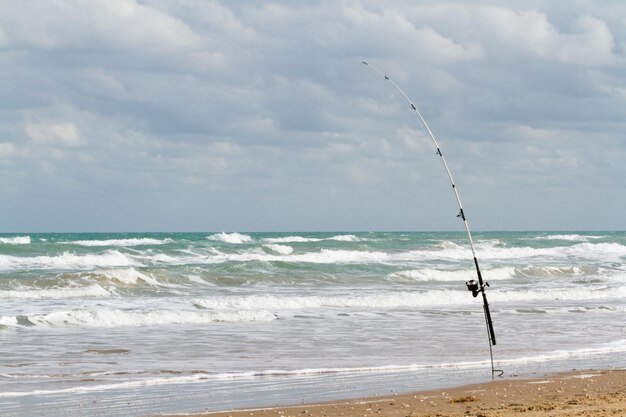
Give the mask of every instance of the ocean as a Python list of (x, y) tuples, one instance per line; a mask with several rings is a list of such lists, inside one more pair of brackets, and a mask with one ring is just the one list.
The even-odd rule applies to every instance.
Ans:
[[(0, 415), (5, 416), (134, 416), (178, 412), (196, 412), (378, 395), (486, 381), (492, 378), (487, 334), (481, 297), (473, 298), (464, 283), (476, 278), (471, 251), (463, 232), (273, 233), (102, 233), (0, 234)], [(476, 251), (487, 289), (497, 341), (492, 350), (496, 368), (503, 370), (506, 377), (525, 376), (575, 369), (626, 367), (626, 232), (487, 232), (474, 234)]]

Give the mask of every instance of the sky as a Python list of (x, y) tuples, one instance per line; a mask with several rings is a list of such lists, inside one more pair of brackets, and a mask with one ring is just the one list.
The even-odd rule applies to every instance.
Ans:
[(385, 80), (362, 64), (365, 59), (389, 75), (421, 109), (450, 165), (472, 230), (626, 230), (626, 3), (619, 1), (368, 1), (50, 0), (0, 1), (0, 232), (173, 231), (402, 231), (463, 230), (454, 196), (441, 161), (404, 100)]

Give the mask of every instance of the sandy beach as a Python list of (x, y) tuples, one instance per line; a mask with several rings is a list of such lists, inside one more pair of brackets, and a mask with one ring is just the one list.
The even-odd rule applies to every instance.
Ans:
[(574, 416), (626, 416), (626, 370), (588, 370), (563, 373), (528, 379), (504, 378), (489, 383), (469, 385), (448, 389), (425, 391), (406, 394), (315, 404), (242, 410), (213, 413), (197, 414), (193, 416), (227, 417), (294, 416), (321, 417), (326, 416), (365, 417), (372, 416), (409, 417), (493, 417), (516, 416), (532, 417), (549, 416), (559, 417)]

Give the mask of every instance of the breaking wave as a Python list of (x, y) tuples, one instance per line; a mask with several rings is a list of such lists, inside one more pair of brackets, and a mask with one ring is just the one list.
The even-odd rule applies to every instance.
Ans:
[(16, 237), (0, 237), (0, 243), (16, 245), (23, 245), (30, 244), (31, 240), (30, 236), (20, 236)]
[(108, 281), (115, 283), (132, 286), (140, 284), (145, 284), (153, 286), (161, 286), (165, 285), (161, 283), (154, 278), (138, 271), (133, 268), (126, 268), (122, 269), (112, 269), (100, 270), (89, 275), (97, 279), (101, 277)]
[(325, 239), (328, 240), (338, 241), (349, 242), (356, 242), (361, 240), (361, 239), (354, 235), (338, 235)]
[(150, 326), (184, 324), (207, 324), (219, 322), (246, 322), (275, 320), (277, 316), (266, 310), (253, 311), (248, 310), (244, 311), (218, 312), (198, 311), (162, 310), (148, 311), (128, 311), (117, 309), (87, 310), (81, 309), (57, 311), (46, 314), (35, 314), (24, 316), (6, 316), (0, 317), (0, 325), (8, 327), (25, 327), (32, 326), (55, 327), (84, 327), (107, 328), (133, 326)]
[(262, 240), (268, 243), (314, 243), (324, 241), (333, 241), (352, 242), (356, 242), (364, 240), (354, 235), (337, 235), (332, 237), (324, 238), (317, 238), (297, 236), (292, 236), (276, 238), (266, 238)]
[(94, 284), (89, 286), (83, 287), (52, 288), (46, 289), (27, 288), (12, 290), (0, 290), (0, 299), (55, 299), (78, 298), (107, 297), (113, 294), (99, 285)]
[(228, 233), (223, 232), (211, 235), (205, 239), (211, 240), (234, 244), (239, 244), (248, 243), (252, 241), (252, 237), (247, 235), (241, 234), (235, 232), (233, 233)]
[(323, 249), (319, 251), (296, 254), (292, 253), (293, 248), (282, 245), (269, 246), (264, 244), (263, 251), (256, 250), (237, 253), (224, 253), (217, 251), (212, 251), (211, 255), (199, 255), (183, 257), (173, 257), (162, 255), (147, 256), (146, 259), (157, 262), (164, 262), (177, 265), (190, 264), (216, 264), (228, 262), (280, 262), (326, 264), (334, 264), (367, 263), (388, 261), (391, 259), (388, 254), (381, 252), (338, 250)]
[[(417, 250), (405, 252), (391, 253), (380, 251), (323, 249), (313, 252), (283, 255), (253, 252), (254, 251), (231, 254), (217, 252), (213, 255), (197, 261), (201, 263), (239, 262), (262, 261), (277, 261), (326, 264), (366, 263), (397, 263), (417, 261), (427, 261), (441, 259), (448, 259), (452, 260), (467, 259), (471, 256), (470, 249), (460, 246), (455, 247), (449, 246), (445, 249), (427, 250)], [(626, 256), (626, 246), (615, 243), (602, 243), (598, 244), (582, 243), (568, 247), (544, 248), (521, 247), (513, 248), (490, 246), (483, 246), (478, 254), (479, 259), (490, 260), (518, 260), (526, 258), (548, 257), (554, 259), (566, 259), (572, 257), (603, 257), (612, 258)]]
[[(475, 279), (476, 273), (475, 269), (459, 270), (443, 270), (426, 268), (426, 269), (400, 271), (389, 274), (387, 278), (393, 281), (456, 281), (463, 282), (471, 279)], [(511, 267), (505, 267), (501, 268), (496, 268), (482, 271), (485, 279), (492, 280), (506, 280), (514, 277), (517, 272), (515, 268)]]
[[(626, 246), (618, 243), (592, 243), (586, 242), (577, 244), (570, 246), (565, 246), (545, 248), (521, 247), (501, 247), (490, 244), (481, 244), (477, 251), (478, 259), (503, 260), (542, 257), (559, 258), (576, 257), (585, 258), (594, 257), (617, 257), (626, 256)], [(435, 251), (418, 251), (410, 252), (416, 257), (430, 257), (434, 259), (441, 258), (458, 259), (467, 258), (469, 248), (460, 246), (456, 248), (451, 247)]]
[(538, 236), (532, 239), (537, 240), (555, 240), (576, 241), (588, 242), (591, 239), (601, 239), (606, 237), (604, 236), (587, 235), (571, 234), (556, 234), (554, 235)]
[(267, 245), (263, 245), (263, 250), (270, 254), (283, 255), (291, 255), (293, 252), (293, 248), (289, 246), (284, 245), (272, 244), (265, 244)]
[(289, 295), (285, 296), (268, 294), (240, 296), (204, 298), (194, 300), (195, 304), (208, 309), (219, 310), (256, 310), (260, 309), (276, 311), (283, 310), (329, 308), (380, 308), (387, 309), (409, 307), (420, 307), (445, 304), (470, 304), (474, 301), (468, 298), (465, 292), (445, 290), (434, 290), (425, 292), (397, 292), (385, 294), (368, 294), (339, 296), (335, 295), (313, 295), (309, 296)]
[[(81, 254), (66, 252), (60, 254), (30, 257), (5, 255), (0, 255), (0, 270), (25, 269), (51, 269), (70, 270), (74, 269), (117, 268), (152, 265), (206, 265), (230, 262), (283, 262), (309, 264), (368, 264), (397, 265), (436, 261), (453, 261), (470, 259), (471, 253), (467, 247), (447, 245), (445, 249), (438, 248), (422, 249), (403, 252), (387, 252), (380, 250), (357, 250), (323, 249), (315, 251), (295, 253), (293, 247), (283, 244), (267, 243), (260, 247), (233, 253), (226, 253), (213, 249), (204, 253), (196, 253), (183, 251), (164, 253), (150, 250), (128, 254), (113, 249), (101, 253)], [(482, 246), (477, 253), (479, 260), (517, 263), (526, 258), (530, 264), (537, 260), (563, 263), (567, 263), (571, 259), (603, 259), (620, 262), (622, 257), (626, 257), (626, 246), (618, 243), (581, 243), (571, 246), (546, 248)], [(419, 272), (397, 272), (395, 278), (413, 279), (418, 281), (445, 280), (449, 273), (443, 270), (439, 276), (436, 268)], [(541, 276), (558, 275), (570, 273), (578, 275), (575, 268), (561, 270), (546, 266), (542, 271), (530, 270), (528, 274), (521, 270), (520, 275), (530, 275), (539, 272)], [(500, 279), (501, 274), (508, 274), (511, 270), (500, 270), (495, 272), (495, 279)], [(120, 281), (127, 279), (121, 276)]]
[[(337, 295), (272, 295), (268, 294), (240, 296), (201, 298), (193, 301), (195, 305), (214, 310), (263, 310), (278, 311), (285, 310), (339, 308), (378, 309), (419, 308), (438, 306), (458, 306), (475, 304), (481, 302), (468, 295), (466, 291), (446, 290), (431, 290), (419, 292), (400, 291), (383, 294)], [(506, 291), (498, 290), (493, 290), (489, 292), (490, 301), (502, 303), (517, 302), (571, 300), (596, 300), (610, 298), (618, 298), (626, 296), (626, 287), (611, 288), (608, 287), (591, 291), (587, 288), (575, 289), (547, 289)]]
[(592, 291), (588, 288), (575, 289), (547, 288), (533, 290), (498, 291), (494, 290), (489, 293), (490, 301), (505, 303), (510, 302), (539, 301), (571, 301), (594, 300), (621, 298), (626, 296), (626, 287), (616, 287), (618, 288), (611, 287), (597, 288)]
[(108, 246), (115, 246), (126, 247), (146, 245), (161, 245), (171, 243), (174, 241), (168, 238), (166, 239), (140, 238), (134, 238), (130, 239), (120, 239), (98, 240), (84, 240), (65, 242), (61, 243), (83, 246), (91, 247)]
[(21, 269), (91, 269), (101, 267), (116, 267), (133, 266), (137, 263), (128, 256), (116, 250), (112, 250), (98, 254), (85, 254), (81, 255), (67, 252), (54, 256), (19, 257), (4, 255), (0, 255), (0, 270)]
[(272, 238), (266, 238), (262, 240), (269, 243), (304, 243), (315, 242), (319, 242), (323, 239), (315, 238), (309, 238), (298, 236), (288, 236), (290, 237)]
[(529, 266), (518, 270), (520, 275), (531, 277), (577, 277), (589, 273), (593, 274), (598, 271), (586, 270), (585, 268), (577, 266)]
[[(519, 277), (544, 278), (572, 278), (586, 276), (596, 276), (601, 275), (603, 279), (610, 279), (621, 278), (625, 274), (621, 271), (611, 272), (598, 268), (573, 266), (538, 266), (530, 265), (525, 267), (503, 267), (481, 270), (484, 279), (488, 281), (513, 279)], [(426, 268), (424, 269), (406, 270), (391, 273), (387, 275), (387, 279), (394, 281), (416, 281), (420, 282), (433, 281), (465, 281), (469, 279), (475, 279), (476, 272), (475, 269), (458, 270), (446, 270)]]

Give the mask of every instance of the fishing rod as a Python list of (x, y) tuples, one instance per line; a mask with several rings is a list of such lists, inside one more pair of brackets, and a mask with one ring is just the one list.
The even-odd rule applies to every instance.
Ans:
[(478, 281), (472, 279), (465, 284), (475, 298), (480, 294), (482, 295), (484, 313), (489, 341), (489, 349), (491, 362), (492, 378), (497, 372), (499, 377), (505, 372), (494, 368), (493, 353), (492, 346), (496, 346), (496, 339), (485, 288), (489, 286), (488, 282), (483, 281), (483, 279), (478, 262), (472, 237), (467, 219), (465, 215), (459, 194), (447, 162), (442, 153), (440, 147), (431, 130), (415, 104), (410, 99), (407, 95), (395, 82), (379, 69), (364, 61), (362, 63), (376, 72), (389, 82), (397, 89), (410, 105), (417, 118), (418, 122), (431, 139), (436, 149), (436, 153), (440, 157), (452, 186), (453, 191), (460, 211), (457, 217), (462, 219), (468, 238), (477, 274)]

